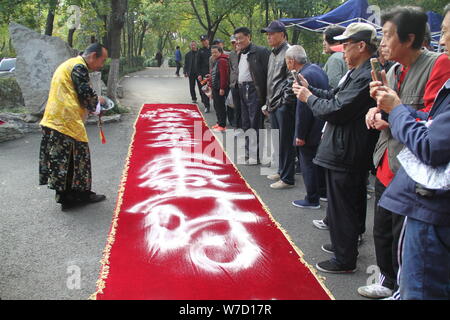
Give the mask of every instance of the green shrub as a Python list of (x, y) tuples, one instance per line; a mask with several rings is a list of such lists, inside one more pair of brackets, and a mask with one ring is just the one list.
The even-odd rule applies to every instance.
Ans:
[(176, 62), (174, 57), (170, 57), (169, 60), (168, 64), (170, 68), (171, 67), (176, 67)]
[(158, 63), (156, 59), (152, 58), (153, 59), (147, 59), (144, 63), (144, 67), (158, 67)]

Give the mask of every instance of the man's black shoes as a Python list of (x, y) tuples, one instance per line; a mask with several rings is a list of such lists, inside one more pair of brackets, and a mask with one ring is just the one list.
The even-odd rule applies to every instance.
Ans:
[(80, 192), (72, 193), (71, 197), (67, 197), (64, 200), (60, 201), (62, 211), (70, 210), (71, 209), (89, 204), (100, 202), (106, 200), (106, 196), (97, 194), (95, 192), (89, 191), (85, 191), (87, 192)]

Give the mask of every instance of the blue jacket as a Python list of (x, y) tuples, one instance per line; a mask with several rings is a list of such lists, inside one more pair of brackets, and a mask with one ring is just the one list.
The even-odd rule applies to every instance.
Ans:
[[(297, 100), (294, 146), (296, 138), (307, 141), (305, 147), (311, 147), (318, 146), (320, 142), (325, 121), (315, 117), (307, 104)], [(313, 87), (325, 90), (330, 90), (329, 83), (327, 74), (317, 65), (307, 63), (300, 71), (300, 72), (308, 82)]]
[(175, 61), (180, 62), (182, 61), (182, 55), (180, 50), (178, 48), (175, 52)]
[[(435, 167), (446, 164), (450, 162), (450, 78), (439, 93), (429, 114), (418, 112), (404, 105), (396, 107), (389, 116), (389, 120), (393, 137), (403, 144), (425, 164)], [(416, 193), (416, 184), (406, 173), (402, 167), (397, 173), (394, 179), (384, 193), (378, 205), (395, 213), (416, 219), (436, 226), (450, 226), (450, 190), (436, 190), (432, 197), (425, 197)], [(426, 119), (434, 119), (428, 129), (423, 123), (417, 122), (415, 118)]]

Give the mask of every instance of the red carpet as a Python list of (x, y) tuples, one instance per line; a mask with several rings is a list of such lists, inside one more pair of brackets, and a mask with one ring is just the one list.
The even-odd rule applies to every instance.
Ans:
[(301, 253), (288, 239), (262, 203), (226, 156), (222, 148), (206, 125), (196, 105), (145, 105), (135, 125), (135, 131), (122, 181), (113, 222), (102, 262), (102, 270), (93, 299), (221, 300), (280, 299), (331, 299), (331, 295), (301, 259)]

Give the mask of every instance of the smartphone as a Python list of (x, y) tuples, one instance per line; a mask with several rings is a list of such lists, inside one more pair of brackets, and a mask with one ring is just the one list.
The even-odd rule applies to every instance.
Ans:
[(377, 58), (371, 58), (370, 62), (371, 62), (372, 69), (374, 72), (375, 76), (375, 80), (378, 81), (382, 82), (384, 86), (382, 75), (381, 77), (381, 74), (382, 68), (380, 63)]
[(294, 70), (291, 71), (291, 72), (294, 78), (298, 84), (298, 85), (302, 86), (302, 85), (298, 72)]

